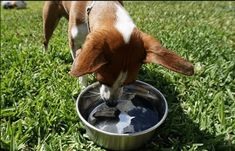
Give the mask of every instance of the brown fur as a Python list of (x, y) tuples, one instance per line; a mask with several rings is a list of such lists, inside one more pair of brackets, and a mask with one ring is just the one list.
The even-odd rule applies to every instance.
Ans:
[[(90, 73), (96, 73), (97, 80), (107, 85), (112, 86), (120, 73), (127, 71), (128, 75), (124, 85), (135, 81), (137, 77), (140, 68), (143, 63), (157, 63), (171, 70), (188, 75), (193, 75), (193, 65), (169, 50), (162, 47), (160, 43), (151, 36), (142, 32), (136, 28), (134, 29), (128, 44), (124, 42), (122, 35), (118, 32), (114, 26), (116, 18), (116, 7), (114, 7), (116, 2), (110, 2), (109, 5), (101, 5), (97, 4), (92, 10), (89, 16), (89, 20), (91, 31), (86, 38), (84, 45), (81, 49), (76, 48), (77, 52), (70, 74), (74, 76), (81, 76)], [(78, 25), (85, 22), (86, 17), (85, 10), (89, 2), (85, 1), (81, 1), (73, 4), (68, 1), (56, 2), (50, 1), (45, 3), (44, 10), (44, 27), (45, 39), (44, 43), (46, 48), (50, 38), (61, 16), (64, 16), (69, 19), (69, 30), (74, 25)], [(74, 42), (69, 32), (70, 47), (74, 50)]]
[[(59, 21), (62, 17), (65, 17), (69, 22), (68, 32), (70, 49), (74, 50), (79, 48), (74, 48), (75, 46), (74, 41), (71, 36), (71, 32), (70, 34), (71, 29), (74, 25), (78, 25), (86, 22), (86, 7), (92, 2), (88, 1), (81, 1), (73, 3), (72, 1), (46, 1), (43, 8), (43, 19), (44, 39), (44, 45), (46, 49), (47, 49), (49, 41)], [(90, 24), (91, 29), (96, 27), (99, 28), (99, 24), (103, 26), (103, 23), (101, 17), (97, 17), (97, 13), (99, 16), (103, 16), (102, 18), (107, 21), (111, 21), (110, 19), (108, 20), (105, 19), (113, 14), (114, 15), (113, 10), (111, 9), (107, 11), (108, 10), (99, 9), (95, 7), (94, 7), (91, 12), (89, 16)], [(112, 23), (107, 23), (107, 27), (108, 26)], [(124, 4), (120, 0), (119, 3)], [(112, 16), (112, 18), (115, 17), (115, 16)]]
[[(113, 29), (114, 30), (105, 31), (104, 29), (100, 31), (92, 33), (88, 36), (84, 45), (81, 51), (77, 56), (74, 61), (70, 74), (76, 76), (81, 76), (88, 73), (93, 73), (93, 72), (97, 73), (97, 80), (107, 85), (112, 85), (117, 78), (121, 71), (128, 71), (128, 75), (126, 80), (124, 84), (132, 83), (136, 78), (140, 67), (144, 58), (145, 54), (143, 43), (139, 34), (138, 30), (136, 28), (132, 35), (131, 40), (128, 44), (125, 44), (122, 37), (120, 33)], [(108, 39), (105, 38), (110, 35), (114, 35)]]
[(144, 63), (154, 63), (159, 64), (171, 70), (187, 75), (192, 75), (194, 74), (193, 65), (171, 51), (161, 46), (160, 42), (154, 39), (153, 37), (142, 32), (142, 38), (144, 42), (144, 46), (147, 53), (147, 55), (144, 61)]

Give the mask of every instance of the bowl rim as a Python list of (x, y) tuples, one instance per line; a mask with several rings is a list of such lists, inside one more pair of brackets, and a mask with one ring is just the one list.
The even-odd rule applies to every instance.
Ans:
[(155, 91), (157, 91), (160, 96), (161, 96), (163, 101), (164, 101), (165, 107), (165, 112), (163, 116), (159, 122), (153, 126), (145, 130), (139, 132), (126, 134), (122, 134), (109, 132), (101, 130), (92, 125), (86, 120), (84, 119), (79, 110), (78, 104), (81, 96), (89, 89), (92, 87), (94, 87), (100, 83), (98, 82), (96, 82), (88, 86), (80, 92), (79, 96), (77, 97), (76, 104), (76, 110), (78, 114), (79, 118), (80, 118), (84, 125), (94, 130), (107, 135), (118, 136), (134, 136), (146, 134), (152, 131), (153, 131), (159, 127), (165, 120), (168, 114), (168, 105), (166, 100), (164, 96), (158, 89), (147, 83), (139, 80), (134, 81), (148, 86)]

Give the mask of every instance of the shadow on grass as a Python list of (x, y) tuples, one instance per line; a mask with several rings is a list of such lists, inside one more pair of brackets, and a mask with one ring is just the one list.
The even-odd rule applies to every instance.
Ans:
[[(181, 102), (177, 99), (178, 93), (173, 85), (175, 84), (169, 81), (171, 80), (164, 78), (164, 75), (158, 72), (152, 72), (148, 70), (141, 69), (139, 79), (148, 83), (152, 85), (158, 89), (164, 94), (166, 94), (166, 97), (168, 104), (169, 111), (166, 120), (163, 124), (158, 130), (152, 140), (147, 144), (141, 148), (137, 149), (137, 151), (143, 151), (166, 150), (211, 150), (209, 151), (215, 150), (230, 151), (235, 150), (235, 147), (230, 144), (230, 142), (224, 141), (225, 136), (223, 135), (216, 136), (207, 132), (204, 130), (200, 130), (199, 124), (193, 122), (191, 118), (184, 112), (181, 106)], [(90, 83), (92, 83), (96, 81), (94, 77), (90, 75), (91, 80)], [(77, 94), (73, 94), (74, 98), (74, 102), (77, 98), (79, 92), (75, 93)], [(80, 134), (85, 134), (85, 129), (80, 129)], [(71, 59), (69, 59), (64, 61), (64, 63), (71, 63)], [(145, 75), (150, 75), (152, 80), (148, 80)], [(67, 54), (58, 54), (59, 56), (62, 55), (62, 59), (67, 57), (63, 56)]]
[[(149, 83), (159, 89), (163, 94), (167, 94), (166, 98), (168, 103), (169, 112), (166, 120), (163, 125), (160, 126), (152, 140), (147, 144), (138, 150), (152, 151), (155, 150), (188, 150), (193, 148), (193, 150), (224, 150), (229, 151), (235, 150), (235, 147), (230, 144), (230, 142), (224, 141), (225, 136), (223, 135), (216, 136), (205, 131), (200, 129), (198, 124), (192, 121), (188, 115), (186, 115), (180, 105), (180, 101), (177, 98), (178, 93), (173, 86), (168, 86), (173, 84), (171, 83), (160, 74), (155, 72), (153, 76), (154, 81), (146, 81), (146, 79), (141, 77), (141, 72), (139, 79)], [(155, 82), (158, 78), (157, 83)], [(145, 73), (146, 76), (146, 70)]]

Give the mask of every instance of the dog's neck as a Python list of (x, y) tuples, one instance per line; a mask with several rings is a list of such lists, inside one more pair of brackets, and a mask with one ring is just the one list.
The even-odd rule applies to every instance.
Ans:
[(90, 32), (90, 28), (89, 19), (89, 15), (91, 11), (95, 4), (95, 0), (94, 2), (93, 0), (91, 4), (87, 6), (86, 10), (87, 16), (87, 26), (88, 32)]

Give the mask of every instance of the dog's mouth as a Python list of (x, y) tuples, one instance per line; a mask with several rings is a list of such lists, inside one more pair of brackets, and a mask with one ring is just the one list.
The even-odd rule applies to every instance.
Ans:
[(105, 102), (108, 107), (116, 107), (120, 98), (118, 97), (119, 98), (114, 98), (112, 97), (108, 98), (102, 97), (102, 96), (101, 94), (101, 99)]
[(111, 87), (104, 84), (102, 84), (100, 88), (100, 96), (102, 100), (104, 100), (105, 103), (106, 101), (106, 105), (110, 107), (114, 107), (118, 104), (118, 100), (120, 99), (123, 94), (123, 86), (114, 87), (114, 86)]
[[(123, 87), (127, 85), (131, 85), (131, 84), (135, 83), (136, 80), (132, 80), (130, 81), (124, 81), (124, 83), (120, 84), (119, 87)], [(106, 82), (102, 80), (98, 79), (99, 84), (101, 85), (105, 85), (109, 87), (112, 87), (113, 85), (113, 84)]]
[(118, 103), (118, 99), (113, 99), (115, 100), (108, 99), (110, 100), (105, 100), (107, 106), (110, 107), (116, 107)]

